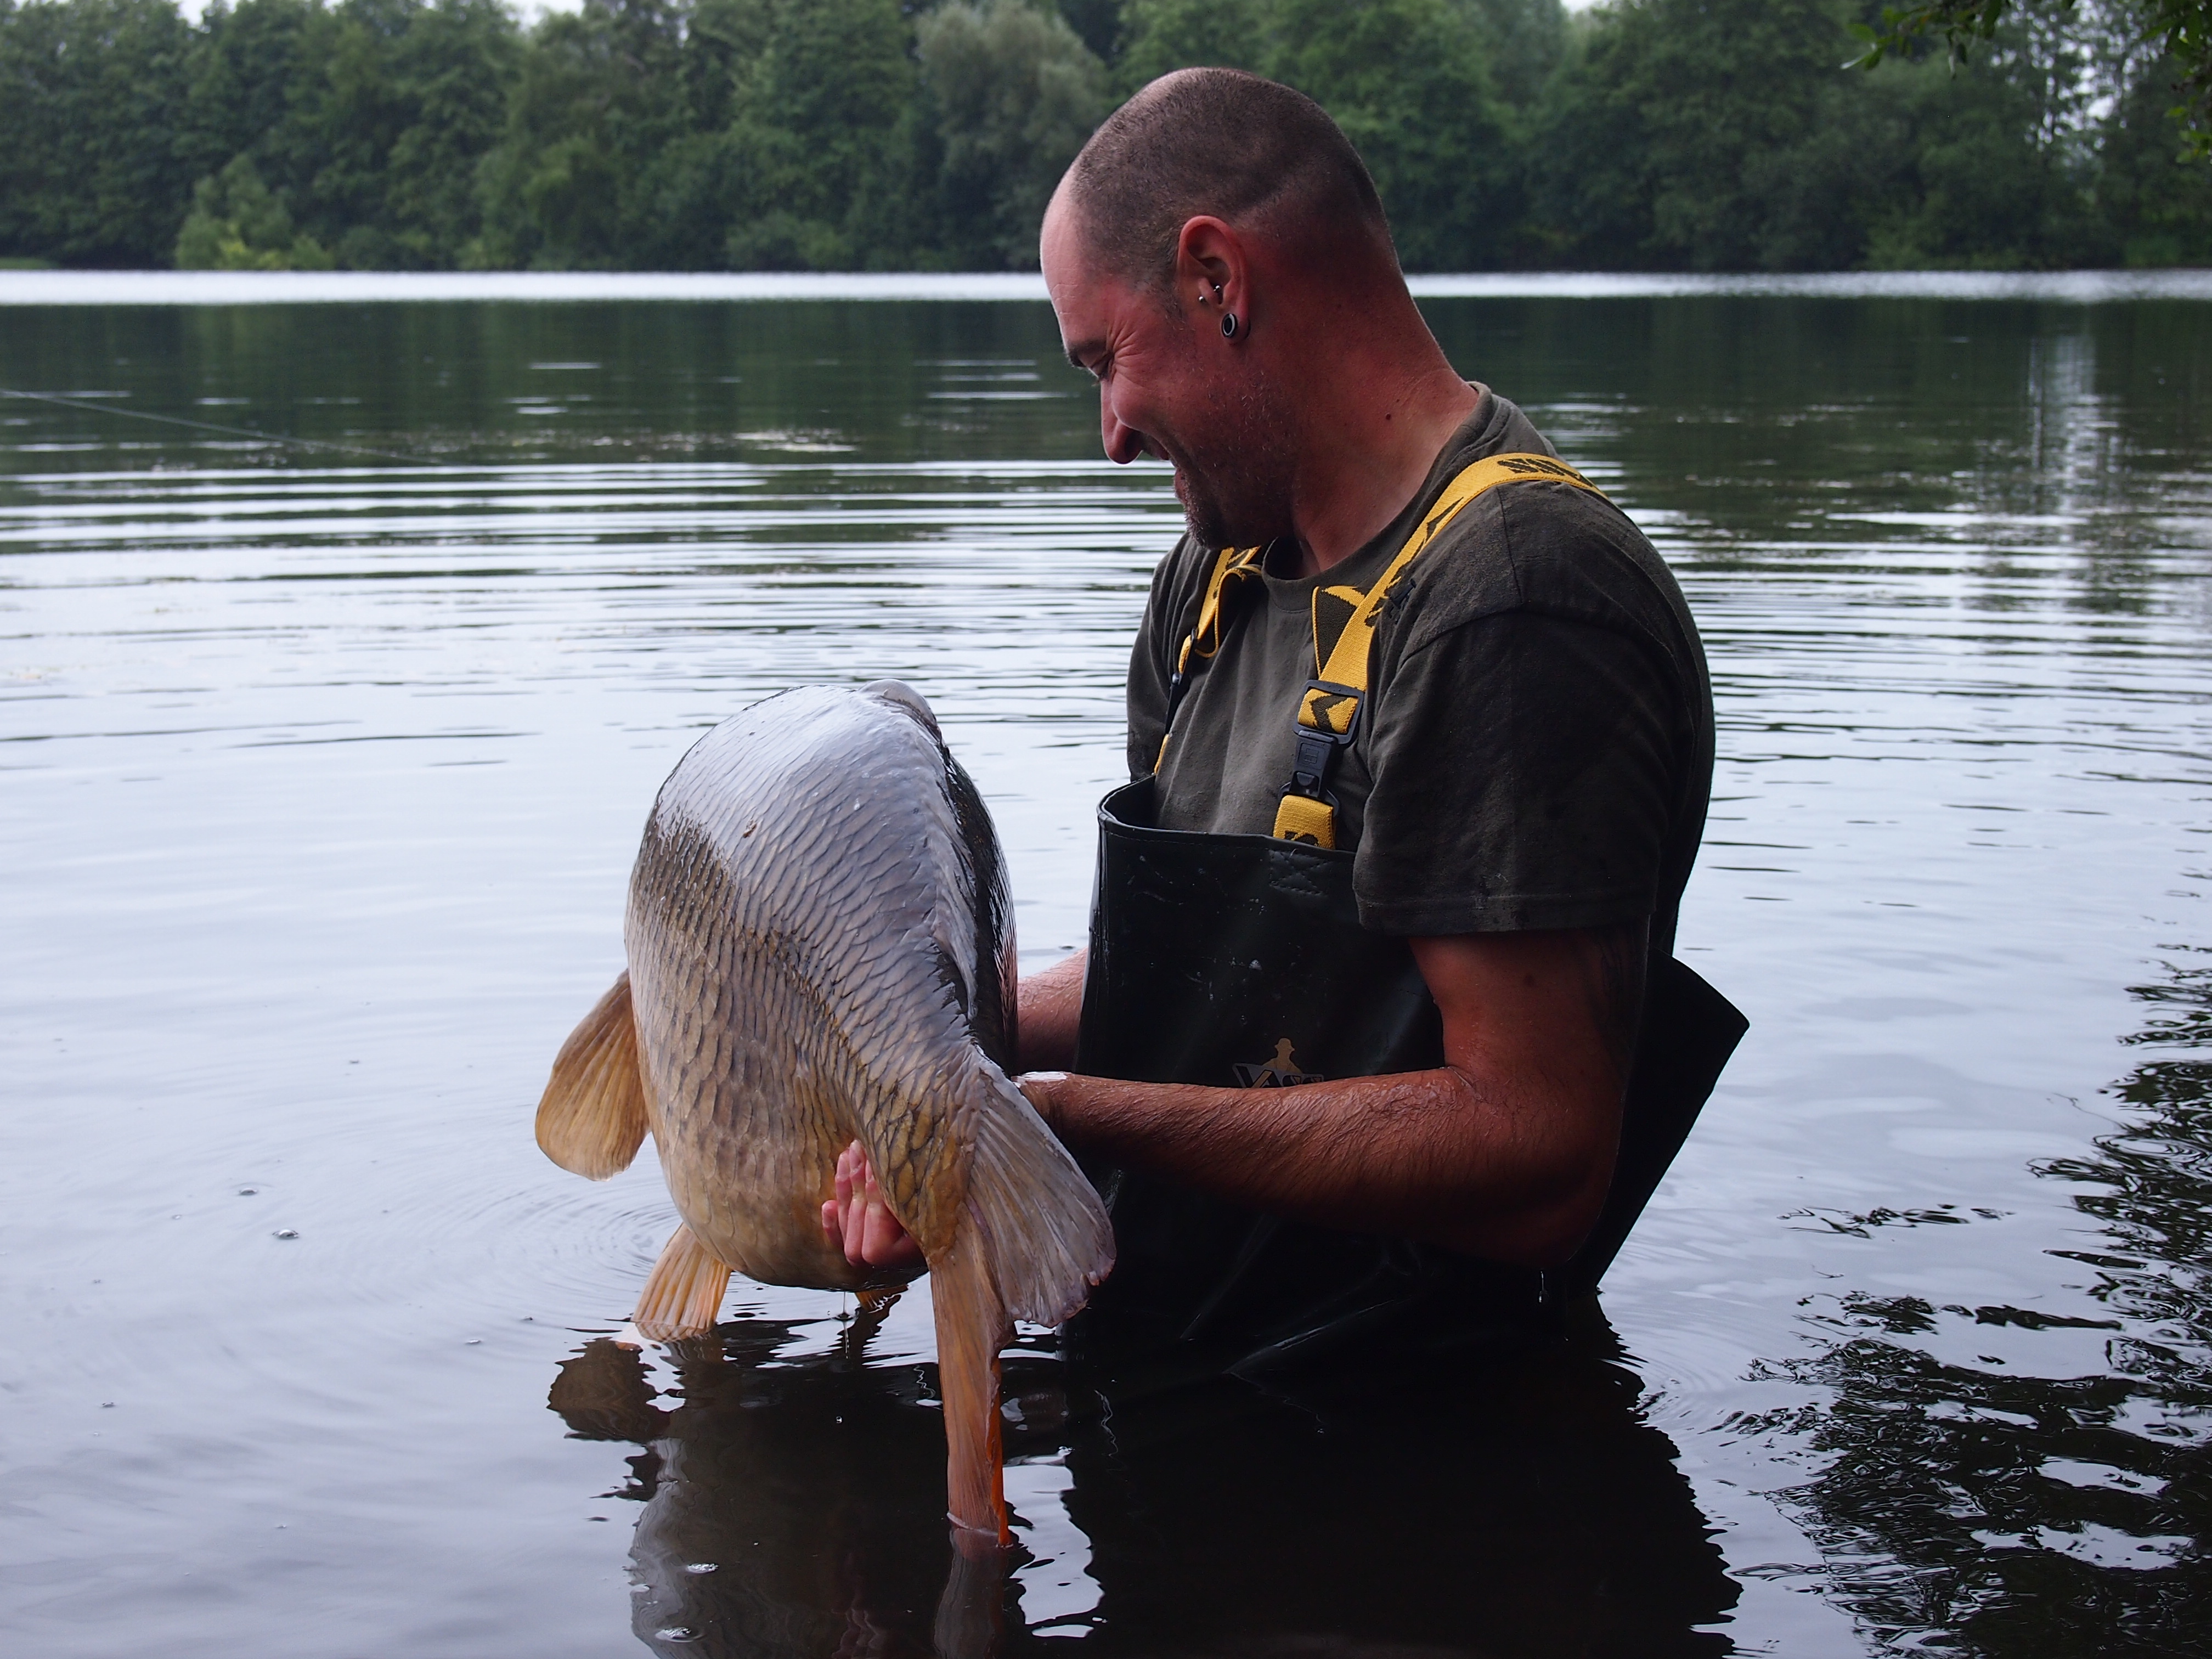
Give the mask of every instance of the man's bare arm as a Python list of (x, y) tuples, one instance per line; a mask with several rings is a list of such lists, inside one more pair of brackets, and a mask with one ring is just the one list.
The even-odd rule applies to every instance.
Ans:
[(1081, 1076), (1024, 1078), (1024, 1090), (1063, 1138), (1085, 1152), (1158, 1173), (1238, 1204), (1333, 1226), (1406, 1235), (1489, 1258), (1544, 1266), (1566, 1260), (1595, 1222), (1610, 1181), (1642, 990), (1644, 926), (1602, 930), (1455, 936), (1413, 940), (1415, 956), (1443, 1013), (1446, 1065), (1437, 1069), (1260, 1091), (1139, 1084)]
[(1068, 1070), (1074, 1063), (1087, 956), (1079, 950), (1042, 972), (1019, 981), (1017, 1069), (1023, 1072)]

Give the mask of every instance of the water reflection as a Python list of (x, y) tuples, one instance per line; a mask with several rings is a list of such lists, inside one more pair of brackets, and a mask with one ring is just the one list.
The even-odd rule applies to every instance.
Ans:
[(659, 1406), (638, 1350), (601, 1338), (563, 1364), (548, 1401), (578, 1437), (634, 1442), (642, 1449), (619, 1496), (644, 1502), (632, 1550), (635, 1633), (656, 1650), (731, 1656), (927, 1654), (937, 1646), (935, 1626), (946, 1626), (946, 1656), (989, 1651), (997, 1620), (997, 1576), (963, 1570), (945, 1540), (943, 1443), (919, 1368), (876, 1369), (860, 1364), (857, 1340), (823, 1353), (789, 1357), (795, 1324), (760, 1318), (725, 1325), (715, 1337), (672, 1346), (673, 1408)]
[[(1830, 1403), (1738, 1422), (1741, 1430), (1803, 1433), (1827, 1466), (1794, 1495), (1828, 1558), (1828, 1579), (1840, 1600), (1884, 1642), (1917, 1647), (1939, 1632), (1945, 1648), (1996, 1656), (2204, 1653), (2212, 1632), (2212, 969), (2196, 951), (2134, 994), (2160, 1010), (2154, 1023), (2129, 1042), (2182, 1051), (2148, 1060), (2111, 1091), (2133, 1111), (2130, 1124), (2098, 1141), (2094, 1156), (2051, 1160), (2039, 1173), (2082, 1188), (2074, 1203), (2103, 1225), (2093, 1248), (2050, 1250), (2088, 1268), (2074, 1313), (1850, 1294), (1833, 1322), (1856, 1330), (1822, 1354), (1778, 1369), (1832, 1393)], [(1949, 1326), (2094, 1334), (2103, 1364), (2071, 1376), (2015, 1375), (1989, 1354), (1974, 1365), (1938, 1357), (1917, 1342)], [(1915, 1218), (1880, 1212), (1857, 1219), (1875, 1225)]]
[[(549, 1402), (576, 1437), (637, 1443), (623, 1497), (643, 1501), (632, 1553), (637, 1637), (657, 1651), (748, 1655), (983, 1655), (1082, 1635), (1086, 1652), (1138, 1655), (1693, 1655), (1729, 1650), (1719, 1631), (1737, 1594), (1665, 1437), (1641, 1419), (1641, 1385), (1595, 1308), (1566, 1335), (1494, 1352), (1471, 1370), (1374, 1372), (1304, 1379), (1290, 1393), (1223, 1382), (1128, 1399), (1105, 1395), (1043, 1351), (1007, 1360), (1009, 1486), (1024, 1544), (1004, 1589), (954, 1560), (943, 1527), (943, 1443), (933, 1407), (933, 1367), (864, 1364), (854, 1337), (810, 1352), (799, 1324), (747, 1317), (668, 1352), (677, 1385), (656, 1397), (639, 1351), (598, 1339), (562, 1365)], [(1088, 1550), (1076, 1606), (1051, 1593), (1071, 1579), (1030, 1572), (1040, 1538)]]

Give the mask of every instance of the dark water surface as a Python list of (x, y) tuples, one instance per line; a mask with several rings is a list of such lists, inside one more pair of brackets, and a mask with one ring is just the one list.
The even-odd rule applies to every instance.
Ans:
[[(529, 1120), (554, 1048), (619, 967), (623, 884), (654, 787), (702, 727), (785, 684), (902, 676), (929, 694), (1000, 819), (1032, 968), (1079, 942), (1093, 804), (1120, 764), (1120, 676), (1148, 573), (1178, 526), (1164, 469), (1102, 462), (1091, 399), (1036, 304), (634, 303), (61, 307), (0, 313), (0, 382), (94, 407), (0, 401), (0, 915), (7, 918), (0, 1128), (0, 1638), (40, 1656), (927, 1653), (947, 1566), (927, 1294), (910, 1294), (864, 1345), (845, 1297), (736, 1285), (720, 1340), (639, 1355), (612, 1342), (672, 1218), (652, 1158), (599, 1187), (543, 1161)], [(1686, 957), (1752, 1015), (1753, 1033), (1592, 1313), (1565, 1338), (1437, 1374), (1123, 1403), (1103, 1417), (1039, 1341), (1010, 1361), (1009, 1484), (1024, 1552), (1005, 1595), (1003, 1648), (1131, 1655), (2212, 1654), (2212, 303), (1691, 296), (1431, 300), (1455, 361), (1516, 399), (1643, 522), (1680, 573), (1711, 650), (1723, 738), (1713, 816), (1682, 923)], [(312, 451), (127, 417), (127, 410), (385, 452)]]

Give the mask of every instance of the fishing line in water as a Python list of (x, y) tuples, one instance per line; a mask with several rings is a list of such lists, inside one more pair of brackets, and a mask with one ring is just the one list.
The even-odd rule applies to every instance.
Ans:
[(42, 392), (0, 387), (0, 396), (46, 403), (73, 409), (164, 423), (215, 433), (255, 438), (266, 442), (374, 457), (412, 465), (425, 464), (418, 458), (349, 444), (302, 438), (114, 406), (103, 402)]

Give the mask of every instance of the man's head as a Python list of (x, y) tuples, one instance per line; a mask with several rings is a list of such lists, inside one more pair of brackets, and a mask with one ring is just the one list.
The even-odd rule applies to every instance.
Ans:
[(1175, 72), (1151, 82), (1103, 122), (1071, 166), (1060, 193), (1075, 211), (1098, 268), (1145, 290), (1171, 283), (1182, 227), (1194, 217), (1212, 216), (1246, 234), (1290, 245), (1332, 264), (1351, 252), (1392, 258), (1383, 208), (1371, 178), (1349, 140), (1318, 103), (1295, 90), (1239, 70), (1201, 68)]
[(1240, 70), (1198, 68), (1155, 80), (1100, 126), (1062, 180), (1044, 221), (1041, 260), (1071, 360), (1100, 379), (1103, 446), (1116, 462), (1150, 453), (1176, 465), (1177, 489), (1195, 532), (1212, 546), (1256, 544), (1291, 531), (1298, 428), (1308, 414), (1310, 380), (1335, 347), (1406, 298), (1378, 195), (1355, 150), (1324, 111), (1303, 94)]

